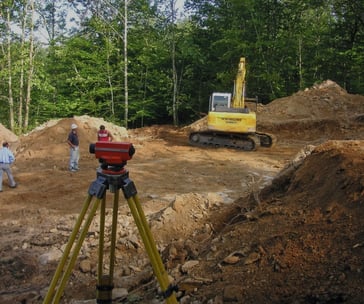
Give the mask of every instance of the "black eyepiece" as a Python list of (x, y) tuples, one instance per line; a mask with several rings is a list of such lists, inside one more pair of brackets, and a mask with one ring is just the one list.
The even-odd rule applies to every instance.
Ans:
[(90, 144), (89, 147), (89, 153), (94, 154), (95, 154), (95, 144)]

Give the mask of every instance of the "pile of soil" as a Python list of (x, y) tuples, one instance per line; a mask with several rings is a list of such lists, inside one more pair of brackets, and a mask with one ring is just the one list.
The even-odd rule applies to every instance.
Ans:
[(3, 125), (0, 122), (0, 141), (1, 147), (3, 142), (8, 142), (9, 146), (13, 147), (12, 148), (12, 149), (16, 149), (19, 141), (18, 136), (9, 130)]
[[(0, 199), (0, 299), (2, 303), (42, 303), (60, 258), (82, 208), (86, 203), (87, 191), (95, 178), (99, 162), (88, 150), (89, 144), (95, 142), (97, 128), (103, 123), (113, 134), (116, 141), (131, 141), (136, 149), (136, 154), (126, 167), (138, 190), (138, 194), (165, 266), (171, 278), (179, 288), (177, 295), (180, 303), (361, 303), (364, 293), (364, 236), (363, 232), (364, 192), (364, 141), (364, 96), (351, 95), (330, 80), (321, 84), (258, 108), (258, 129), (275, 134), (278, 140), (274, 147), (245, 152), (226, 149), (202, 149), (188, 145), (188, 129), (169, 126), (156, 126), (128, 131), (98, 118), (86, 116), (51, 121), (14, 141), (17, 161), (12, 169), (19, 188), (8, 189), (6, 176)], [(132, 215), (125, 201), (120, 196), (113, 295), (115, 303), (163, 303), (156, 280)], [(98, 210), (89, 229), (60, 303), (94, 303), (97, 272), (100, 219)], [(72, 123), (78, 124), (81, 144), (80, 172), (68, 172), (68, 150), (66, 139)], [(109, 235), (112, 216), (114, 193), (106, 192), (106, 226), (105, 255), (110, 251)], [(10, 131), (0, 128), (1, 137), (9, 141)], [(103, 270), (108, 270), (107, 259)]]
[[(328, 80), (320, 84), (296, 93), (291, 96), (277, 99), (265, 106), (260, 106), (257, 111), (257, 127), (261, 130), (274, 133), (278, 133), (279, 140), (290, 139), (299, 139), (312, 141), (333, 139), (363, 139), (364, 132), (364, 107), (363, 96), (350, 94), (333, 81)], [(294, 130), (298, 134), (293, 134)]]
[(230, 209), (223, 221), (218, 216), (218, 223), (224, 223), (204, 245), (205, 250), (203, 258), (193, 271), (192, 275), (214, 274), (212, 281), (204, 291), (209, 290), (208, 295), (199, 293), (200, 297), (213, 298), (216, 303), (362, 303), (364, 277), (363, 272), (364, 242), (363, 225), (364, 199), (363, 158), (364, 146), (363, 141), (329, 141), (317, 146), (296, 169), (285, 170), (274, 179), (271, 185), (261, 190), (258, 200), (252, 196), (239, 199)]

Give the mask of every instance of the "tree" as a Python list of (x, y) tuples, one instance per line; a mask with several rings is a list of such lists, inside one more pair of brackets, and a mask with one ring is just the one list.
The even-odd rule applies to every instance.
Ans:
[(11, 30), (11, 10), (15, 2), (11, 1), (3, 1), (2, 12), (4, 8), (6, 16), (5, 22), (6, 28), (7, 45), (6, 52), (7, 63), (8, 93), (8, 97), (7, 97), (9, 109), (9, 116), (10, 128), (14, 133), (15, 129), (14, 110), (13, 87), (12, 65), (11, 42), (12, 41), (11, 36), (12, 31)]
[(129, 113), (129, 97), (128, 76), (128, 1), (124, 0), (124, 52), (124, 86), (125, 100), (124, 119), (124, 123), (126, 128), (128, 127)]
[(30, 0), (29, 4), (31, 17), (30, 20), (30, 25), (29, 46), (29, 65), (28, 69), (27, 86), (26, 94), (25, 109), (25, 117), (23, 126), (24, 130), (28, 130), (29, 118), (29, 111), (31, 100), (33, 74), (34, 70), (34, 15), (35, 9), (34, 4), (34, 0)]

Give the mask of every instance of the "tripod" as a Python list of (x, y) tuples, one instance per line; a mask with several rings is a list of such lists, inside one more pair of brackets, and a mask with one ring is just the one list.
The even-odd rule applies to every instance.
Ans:
[[(115, 254), (115, 250), (119, 196), (119, 189), (122, 189), (124, 196), (127, 201), (153, 268), (154, 273), (161, 287), (163, 296), (167, 304), (173, 304), (178, 303), (175, 294), (178, 287), (169, 283), (168, 275), (165, 269), (149, 227), (139, 200), (137, 195), (137, 191), (133, 181), (129, 179), (129, 172), (123, 167), (105, 167), (101, 166), (97, 171), (97, 179), (90, 184), (88, 194), (60, 261), (57, 268), (45, 298), (42, 304), (58, 304), (75, 263), (83, 242), (85, 238), (93, 218), (100, 206), (100, 231), (99, 238), (96, 298), (98, 304), (112, 304), (112, 296)], [(108, 189), (113, 195), (113, 207), (111, 237), (111, 241), (109, 257), (109, 270), (107, 274), (103, 274), (104, 252), (105, 222), (106, 194)], [(96, 200), (91, 200), (96, 196)]]

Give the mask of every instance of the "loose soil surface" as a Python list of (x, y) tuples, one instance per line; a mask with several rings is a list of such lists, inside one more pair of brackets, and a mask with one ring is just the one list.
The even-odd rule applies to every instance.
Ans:
[[(5, 176), (0, 197), (0, 303), (42, 303), (77, 219), (87, 202), (89, 187), (95, 179), (99, 164), (94, 154), (89, 153), (89, 144), (95, 142), (97, 129), (101, 123), (114, 134), (115, 140), (132, 142), (137, 151), (125, 167), (137, 189), (139, 198), (169, 276), (178, 287), (177, 297), (180, 303), (363, 303), (364, 287), (364, 96), (350, 94), (329, 79), (321, 84), (257, 108), (258, 129), (275, 135), (277, 141), (273, 147), (250, 152), (192, 147), (188, 145), (188, 133), (191, 127), (153, 126), (128, 131), (98, 118), (84, 116), (51, 121), (18, 138), (0, 124), (0, 139), (9, 141), (17, 160), (12, 169), (19, 187), (10, 190)], [(110, 230), (114, 199), (118, 202), (117, 235), (115, 250), (113, 303), (164, 303), (159, 287), (127, 202), (123, 196), (106, 191), (106, 218), (104, 272), (109, 270)], [(59, 303), (95, 303), (100, 227), (99, 209), (87, 233)], [(73, 173), (68, 171), (68, 147), (66, 141), (72, 123), (77, 123), (81, 144), (80, 171)]]

